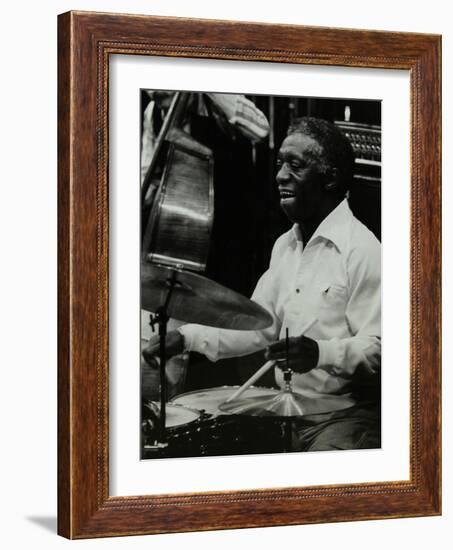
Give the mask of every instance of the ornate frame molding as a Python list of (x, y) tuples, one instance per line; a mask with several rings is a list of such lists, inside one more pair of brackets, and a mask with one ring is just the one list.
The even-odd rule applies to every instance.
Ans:
[[(441, 483), (440, 472), (441, 450), (440, 324), (441, 282), (440, 236), (441, 182), (441, 136), (440, 37), (432, 35), (323, 28), (80, 12), (69, 12), (59, 16), (59, 119), (58, 136), (59, 158), (59, 350), (59, 463), (58, 532), (69, 538), (77, 538), (340, 521), (440, 514)], [(399, 69), (410, 70), (411, 94), (411, 439), (410, 481), (152, 496), (110, 497), (108, 489), (108, 162), (108, 60), (112, 54), (189, 57)]]

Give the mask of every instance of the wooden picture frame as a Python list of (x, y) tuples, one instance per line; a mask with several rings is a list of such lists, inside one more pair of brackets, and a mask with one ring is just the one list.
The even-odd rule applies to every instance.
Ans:
[[(343, 521), (436, 515), (441, 514), (441, 389), (440, 368), (441, 346), (440, 317), (441, 279), (440, 236), (441, 186), (441, 87), (440, 80), (441, 38), (435, 35), (354, 30), (82, 12), (71, 12), (58, 16), (59, 67), (58, 140), (59, 157), (58, 176), (59, 331), (58, 360), (58, 533), (69, 538), (80, 538)], [(109, 497), (109, 437), (108, 244), (108, 112), (109, 58), (111, 54), (223, 59), (408, 70), (410, 74), (411, 115), (411, 198), (410, 353), (410, 480), (312, 487), (124, 497)]]

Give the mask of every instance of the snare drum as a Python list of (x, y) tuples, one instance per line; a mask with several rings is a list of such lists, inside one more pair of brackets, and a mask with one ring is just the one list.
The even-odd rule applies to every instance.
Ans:
[[(173, 404), (200, 411), (201, 416), (195, 427), (197, 436), (191, 439), (199, 444), (198, 452), (194, 454), (194, 448), (190, 449), (191, 453), (185, 456), (212, 456), (259, 453), (281, 452), (283, 448), (282, 427), (280, 420), (268, 417), (262, 418), (227, 414), (219, 410), (219, 405), (223, 404), (240, 386), (224, 386), (184, 393), (173, 398), (171, 402)], [(279, 394), (278, 390), (252, 386), (244, 392), (243, 397), (268, 396)]]
[[(199, 410), (214, 417), (226, 414), (217, 408), (228, 399), (240, 386), (222, 386), (204, 390), (200, 390), (186, 393), (177, 396), (172, 399), (172, 403)], [(276, 389), (250, 386), (241, 396), (241, 398), (277, 395), (279, 393)]]
[[(196, 441), (197, 429), (201, 413), (197, 410), (177, 404), (168, 403), (166, 406), (166, 438), (169, 448), (169, 453), (159, 452), (159, 456), (184, 456), (193, 448), (199, 447), (199, 441)], [(159, 404), (153, 401), (148, 401), (143, 404), (142, 411), (143, 458), (149, 458), (156, 454), (155, 449), (153, 445), (158, 434), (159, 411), (160, 407)]]

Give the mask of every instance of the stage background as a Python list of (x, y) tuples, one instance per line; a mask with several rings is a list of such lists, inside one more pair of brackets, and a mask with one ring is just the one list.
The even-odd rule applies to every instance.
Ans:
[[(0, 475), (3, 548), (43, 548), (50, 550), (71, 545), (83, 548), (178, 548), (191, 549), (244, 547), (273, 548), (280, 545), (322, 549), (379, 549), (403, 544), (414, 550), (431, 548), (449, 549), (448, 537), (453, 521), (452, 430), (453, 401), (445, 399), (453, 389), (453, 377), (449, 365), (453, 359), (448, 327), (444, 329), (444, 511), (443, 517), (259, 529), (70, 542), (56, 536), (56, 217), (56, 182), (57, 14), (72, 9), (330, 26), (443, 33), (444, 99), (444, 151), (451, 151), (453, 116), (449, 99), (453, 92), (453, 30), (449, 24), (448, 2), (433, 0), (428, 4), (415, 0), (410, 4), (384, 0), (374, 5), (352, 0), (299, 3), (283, 0), (270, 5), (232, 0), (224, 4), (194, 0), (190, 3), (176, 0), (44, 1), (37, 3), (19, 1), (7, 4), (2, 11), (1, 135), (1, 193), (0, 210), (2, 281), (0, 288), (1, 358), (3, 381), (1, 385), (2, 455)], [(453, 222), (448, 213), (453, 194), (449, 183), (453, 176), (453, 162), (446, 158), (444, 165), (444, 282), (453, 276), (450, 236)], [(444, 328), (453, 325), (451, 286), (444, 284)]]

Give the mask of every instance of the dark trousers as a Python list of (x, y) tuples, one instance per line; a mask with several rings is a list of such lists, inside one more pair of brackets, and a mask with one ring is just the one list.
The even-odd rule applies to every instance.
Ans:
[(373, 403), (365, 403), (340, 411), (303, 417), (293, 421), (292, 444), (292, 449), (298, 451), (316, 451), (381, 448), (381, 429), (380, 406)]

